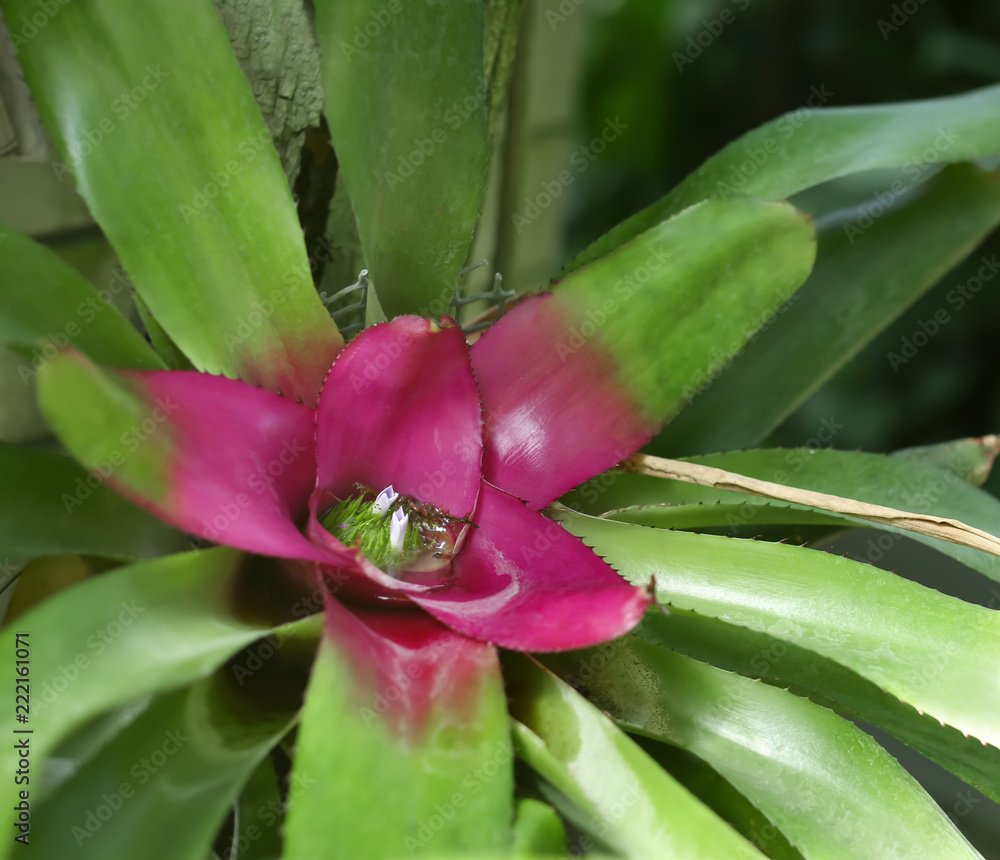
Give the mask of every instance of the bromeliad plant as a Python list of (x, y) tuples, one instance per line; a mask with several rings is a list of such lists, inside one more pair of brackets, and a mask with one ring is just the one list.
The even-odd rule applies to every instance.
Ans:
[[(1000, 504), (980, 490), (997, 446), (978, 439), (884, 456), (823, 450), (747, 450), (671, 461), (651, 454), (751, 446), (1000, 222), (1000, 179), (966, 161), (1000, 151), (1000, 87), (931, 103), (817, 111), (755, 172), (739, 175), (739, 164), (773, 135), (765, 125), (715, 155), (668, 196), (611, 231), (570, 264), (550, 293), (518, 301), (480, 336), (443, 313), (473, 238), (518, 8), (504, 4), (314, 4), (325, 112), (343, 185), (333, 208), (350, 206), (370, 280), (363, 331), (347, 343), (318, 296), (290, 188), (220, 19), (199, 0), (143, 7), (114, 0), (65, 5), (16, 45), (39, 109), (83, 196), (134, 283), (147, 339), (52, 254), (14, 232), (1, 242), (0, 337), (28, 355), (64, 332), (65, 352), (31, 366), (47, 422), (71, 455), (12, 445), (1, 447), (4, 559), (23, 572), (17, 591), (36, 586), (51, 556), (70, 553), (92, 574), (6, 624), (6, 652), (30, 642), (30, 783), (4, 790), (16, 834), (40, 857), (268, 857), (545, 856), (605, 852), (631, 857), (975, 857), (977, 853), (925, 791), (853, 719), (877, 725), (995, 800), (1000, 800), (1000, 624), (995, 613), (816, 547), (828, 532), (866, 524), (911, 537), (1000, 581)], [(784, 198), (851, 172), (948, 161), (857, 235), (829, 216), (819, 234)], [(155, 72), (158, 87), (108, 130), (107, 105)], [(26, 0), (0, 0), (12, 33), (33, 8)], [(19, 766), (9, 743), (1, 756), (8, 775)], [(807, 529), (811, 547), (782, 543)], [(728, 539), (749, 529), (776, 540)], [(945, 126), (951, 146), (933, 146)]]

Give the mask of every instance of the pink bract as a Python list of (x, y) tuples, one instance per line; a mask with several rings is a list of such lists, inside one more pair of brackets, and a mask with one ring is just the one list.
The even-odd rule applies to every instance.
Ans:
[[(373, 671), (389, 671), (385, 654), (411, 653), (385, 631), (420, 630), (420, 641), (450, 642), (461, 652), (463, 638), (525, 652), (583, 648), (624, 634), (638, 622), (651, 600), (645, 591), (631, 586), (591, 550), (540, 511), (561, 494), (633, 453), (653, 432), (623, 393), (614, 363), (594, 345), (567, 353), (558, 338), (567, 328), (547, 296), (520, 303), (469, 349), (458, 325), (405, 316), (365, 330), (337, 356), (323, 384), (316, 409), (240, 382), (190, 371), (124, 372), (129, 384), (150, 403), (168, 404), (171, 445), (165, 466), (167, 490), (158, 496), (125, 479), (117, 482), (123, 492), (183, 530), (239, 549), (299, 561), (322, 579), (353, 622), (331, 637), (365, 653)], [(317, 520), (335, 502), (351, 496), (358, 485), (378, 491), (387, 486), (467, 523), (452, 560), (431, 578), (408, 582), (374, 566), (356, 546), (345, 546)]]

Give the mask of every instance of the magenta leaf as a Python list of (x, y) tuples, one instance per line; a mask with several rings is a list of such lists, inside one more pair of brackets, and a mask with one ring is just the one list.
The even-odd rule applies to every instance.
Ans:
[(415, 317), (400, 317), (390, 323), (375, 326), (361, 333), (336, 360), (321, 391), (317, 415), (318, 472), (317, 486), (343, 498), (353, 494), (357, 482), (377, 493), (390, 485), (398, 492), (437, 507), (457, 518), (471, 514), (478, 490), (482, 451), (479, 397), (469, 364), (467, 348), (459, 328)]
[(533, 297), (514, 308), (492, 327), (471, 349), (471, 360), (482, 397), (486, 421), (484, 437), (484, 478), (540, 509), (579, 484), (630, 456), (649, 440), (655, 428), (641, 414), (624, 387), (616, 362), (598, 342), (573, 331), (551, 296)]
[(474, 518), (477, 528), (472, 529), (454, 563), (453, 580), (448, 586), (415, 595), (411, 599), (455, 631), (519, 651), (555, 651), (579, 648), (621, 636), (637, 624), (651, 600), (642, 589), (631, 586), (587, 546), (557, 524), (515, 498), (484, 481)]

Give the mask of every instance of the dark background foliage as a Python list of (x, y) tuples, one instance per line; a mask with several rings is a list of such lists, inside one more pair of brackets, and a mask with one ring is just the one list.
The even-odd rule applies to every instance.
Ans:
[[(582, 85), (580, 140), (598, 135), (607, 117), (619, 114), (630, 127), (573, 185), (566, 252), (570, 255), (616, 223), (661, 196), (712, 153), (751, 128), (804, 105), (814, 88), (832, 93), (827, 106), (861, 105), (955, 94), (1000, 81), (1000, 6), (986, 0), (931, 0), (894, 3), (856, 0), (834, 3), (800, 0), (728, 0), (724, 2), (663, 2), (659, 0), (630, 0), (589, 4), (585, 73)], [(785, 422), (771, 441), (784, 445), (806, 444), (825, 417), (844, 425), (833, 446), (878, 452), (1000, 430), (1000, 379), (996, 372), (996, 329), (1000, 314), (1000, 281), (989, 284), (960, 310), (952, 290), (978, 270), (980, 256), (1000, 253), (1000, 236), (994, 234), (968, 261), (950, 274)], [(889, 357), (942, 307), (951, 319), (914, 357), (893, 367)], [(697, 43), (706, 29), (713, 38), (705, 48)], [(858, 204), (869, 198), (869, 193), (859, 192)]]
[[(584, 142), (599, 134), (608, 116), (620, 115), (630, 128), (572, 185), (566, 244), (567, 258), (624, 218), (662, 196), (706, 158), (748, 130), (805, 104), (814, 88), (831, 93), (827, 107), (859, 105), (951, 95), (1000, 81), (1000, 5), (986, 0), (911, 0), (907, 3), (801, 0), (698, 2), (629, 0), (588, 4), (585, 71), (582, 82), (579, 139)], [(869, 345), (803, 405), (767, 441), (772, 445), (818, 444), (814, 436), (825, 417), (840, 426), (832, 447), (879, 452), (1000, 431), (1000, 384), (997, 331), (1000, 314), (1000, 278), (989, 282), (960, 308), (953, 291), (976, 273), (982, 256), (1000, 255), (1000, 230)], [(1000, 856), (997, 807), (931, 764), (880, 733), (876, 734), (926, 786), (987, 857)], [(880, 567), (909, 572), (924, 584), (986, 604), (991, 585), (938, 557), (930, 559), (905, 540), (877, 562)], [(950, 320), (905, 364), (889, 358), (942, 308)], [(874, 176), (870, 186), (855, 183), (846, 194), (859, 205), (885, 184)], [(869, 531), (834, 547), (863, 559)], [(696, 56), (698, 34), (718, 27), (727, 8), (733, 17)], [(839, 207), (845, 204), (845, 188), (824, 189)], [(1000, 493), (1000, 478), (995, 472), (986, 489)], [(823, 205), (823, 190), (808, 203)]]

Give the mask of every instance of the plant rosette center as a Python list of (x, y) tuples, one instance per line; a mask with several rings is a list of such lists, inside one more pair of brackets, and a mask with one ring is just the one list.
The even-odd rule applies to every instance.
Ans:
[(378, 493), (357, 483), (355, 494), (338, 502), (319, 518), (320, 524), (344, 545), (358, 547), (370, 562), (388, 574), (399, 579), (419, 578), (420, 574), (439, 572), (448, 568), (469, 523), (452, 517), (433, 506), (396, 492), (391, 485)]

